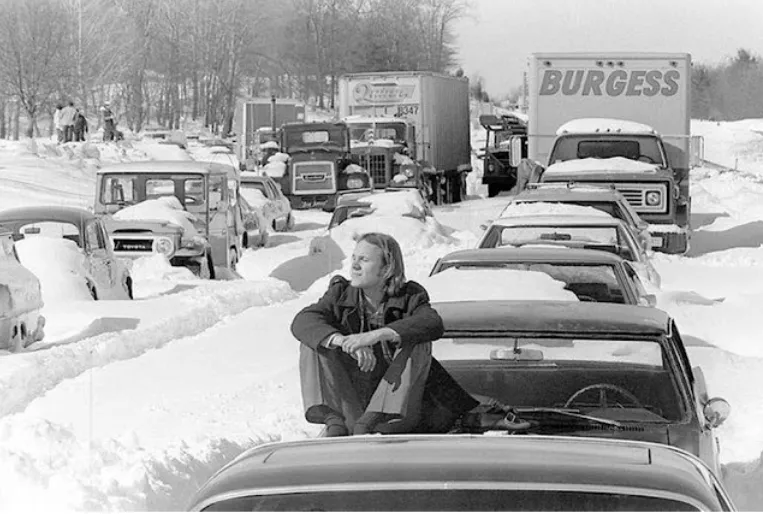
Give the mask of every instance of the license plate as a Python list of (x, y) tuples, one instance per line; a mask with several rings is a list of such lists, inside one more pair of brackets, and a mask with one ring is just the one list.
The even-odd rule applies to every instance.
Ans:
[(658, 236), (651, 236), (650, 239), (651, 245), (653, 248), (657, 248), (662, 247), (663, 243), (663, 238)]

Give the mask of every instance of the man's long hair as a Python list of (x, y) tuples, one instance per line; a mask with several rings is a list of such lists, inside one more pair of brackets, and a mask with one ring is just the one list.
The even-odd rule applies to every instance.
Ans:
[(406, 281), (404, 264), (402, 252), (399, 243), (391, 236), (386, 234), (374, 232), (364, 234), (357, 239), (357, 243), (365, 242), (379, 248), (382, 252), (383, 266), (387, 267), (384, 275), (385, 293), (387, 297), (399, 296), (402, 292)]

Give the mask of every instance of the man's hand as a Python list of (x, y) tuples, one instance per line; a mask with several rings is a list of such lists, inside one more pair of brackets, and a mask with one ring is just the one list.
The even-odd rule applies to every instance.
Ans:
[(359, 368), (364, 372), (370, 372), (375, 368), (377, 360), (371, 348), (364, 347), (357, 350), (352, 354), (358, 362)]
[(345, 336), (341, 344), (342, 349), (347, 353), (353, 354), (357, 349), (369, 347), (382, 341), (395, 342), (399, 342), (399, 335), (393, 330), (385, 327), (379, 329), (364, 333)]

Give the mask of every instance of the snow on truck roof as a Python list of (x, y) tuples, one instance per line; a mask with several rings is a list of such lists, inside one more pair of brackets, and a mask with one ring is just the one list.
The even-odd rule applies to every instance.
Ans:
[(636, 161), (622, 157), (613, 157), (604, 159), (596, 158), (575, 159), (551, 164), (544, 172), (544, 174), (565, 173), (607, 172), (609, 171), (632, 172), (655, 172), (659, 167), (655, 164)]
[(657, 131), (651, 126), (640, 123), (627, 120), (604, 118), (581, 118), (568, 121), (558, 128), (556, 134), (557, 136), (567, 134), (586, 134), (603, 133), (608, 134), (617, 133), (651, 135), (656, 135)]

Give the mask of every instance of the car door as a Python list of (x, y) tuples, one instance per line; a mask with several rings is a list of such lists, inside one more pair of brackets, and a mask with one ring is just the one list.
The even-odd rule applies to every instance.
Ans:
[(109, 259), (107, 251), (106, 243), (103, 238), (101, 228), (96, 220), (89, 220), (85, 226), (85, 250), (88, 269), (92, 279), (95, 283), (98, 296), (102, 298), (104, 294), (114, 286), (113, 273), (113, 264)]

